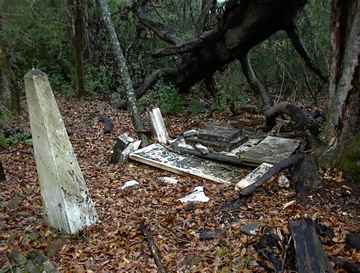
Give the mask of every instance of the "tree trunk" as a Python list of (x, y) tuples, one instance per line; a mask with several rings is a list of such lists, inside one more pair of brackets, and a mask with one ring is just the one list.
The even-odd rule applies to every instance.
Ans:
[(14, 73), (10, 66), (7, 54), (5, 48), (0, 46), (0, 107), (1, 107), (0, 111), (8, 111), (14, 113), (16, 112), (19, 113), (21, 109), (20, 104), (20, 90), (16, 83), (16, 78)]
[(72, 51), (75, 69), (74, 77), (74, 81), (77, 95), (81, 97), (86, 95), (85, 80), (84, 54), (85, 48), (85, 42), (86, 24), (85, 20), (86, 16), (87, 2), (86, 0), (67, 0), (66, 5), (67, 3), (68, 15), (68, 19), (71, 23), (70, 29), (69, 27), (72, 45)]
[(355, 0), (332, 0), (332, 14), (331, 43), (332, 47), (330, 84), (329, 93), (329, 117), (326, 135), (328, 138), (328, 148), (325, 154), (324, 160), (340, 167), (354, 176), (360, 177), (360, 76), (360, 3)]
[[(106, 0), (96, 0), (98, 2), (105, 25), (110, 37), (110, 41), (112, 46), (113, 54), (120, 71), (122, 83), (124, 84), (127, 95), (128, 105), (129, 109), (131, 113), (135, 129), (138, 132), (144, 132), (144, 127), (139, 113), (137, 108), (135, 90), (134, 92), (133, 84), (128, 71), (127, 63), (120, 45), (118, 37), (111, 19), (110, 11)], [(140, 133), (142, 145), (146, 145), (148, 143), (146, 135), (142, 133)]]
[(6, 177), (3, 166), (2, 167), (2, 163), (0, 160), (0, 182), (2, 182), (6, 181)]

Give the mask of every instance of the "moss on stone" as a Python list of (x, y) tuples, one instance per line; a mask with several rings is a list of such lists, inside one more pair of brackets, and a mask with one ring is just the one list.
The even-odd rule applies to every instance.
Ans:
[(340, 157), (338, 166), (347, 174), (351, 175), (355, 181), (359, 181), (360, 183), (360, 135), (357, 135), (348, 146), (345, 150)]

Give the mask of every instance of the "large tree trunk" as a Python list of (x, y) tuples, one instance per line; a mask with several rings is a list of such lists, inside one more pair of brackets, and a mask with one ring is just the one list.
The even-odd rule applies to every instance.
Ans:
[(148, 143), (146, 135), (144, 133), (144, 127), (139, 113), (137, 108), (135, 90), (134, 92), (133, 84), (128, 71), (127, 63), (120, 45), (118, 37), (111, 19), (111, 14), (106, 0), (97, 0), (99, 5), (106, 28), (109, 34), (110, 40), (112, 46), (113, 54), (115, 58), (117, 64), (120, 70), (120, 74), (123, 85), (124, 84), (127, 95), (128, 105), (129, 109), (131, 113), (135, 129), (138, 133), (140, 132), (142, 143), (144, 146)]
[(13, 113), (17, 112), (18, 114), (20, 111), (20, 90), (16, 83), (16, 78), (14, 73), (11, 68), (5, 48), (0, 46), (0, 112), (5, 112), (5, 111)]
[(86, 96), (85, 79), (84, 55), (85, 47), (86, 21), (87, 0), (67, 0), (66, 2), (67, 6), (68, 18), (71, 23), (69, 28), (71, 37), (73, 58), (75, 69), (74, 77), (73, 77), (76, 89), (76, 92), (79, 97)]
[(360, 177), (360, 75), (360, 3), (356, 0), (333, 0), (332, 5), (332, 32), (331, 41), (332, 45), (331, 68), (329, 95), (330, 101), (328, 126), (326, 131), (329, 145), (324, 158), (328, 162), (333, 163), (356, 176)]

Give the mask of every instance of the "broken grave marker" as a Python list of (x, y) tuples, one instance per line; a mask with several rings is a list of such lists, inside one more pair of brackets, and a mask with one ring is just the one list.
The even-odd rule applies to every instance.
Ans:
[(97, 218), (96, 212), (89, 193), (70, 141), (48, 80), (47, 75), (39, 70), (31, 70), (25, 76), (25, 86), (27, 102), (29, 111), (33, 145), (42, 198), (44, 203), (49, 225), (63, 232), (74, 234), (86, 227), (95, 223)]
[(242, 175), (242, 171), (238, 167), (200, 158), (192, 155), (182, 155), (171, 151), (159, 144), (153, 144), (129, 154), (131, 159), (148, 165), (172, 172), (178, 174), (188, 174), (196, 176), (220, 183), (228, 183), (233, 184), (237, 182)]

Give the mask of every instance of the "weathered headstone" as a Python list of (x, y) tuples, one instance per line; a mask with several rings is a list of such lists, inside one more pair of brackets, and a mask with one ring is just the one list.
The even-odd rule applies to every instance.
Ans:
[(167, 142), (169, 139), (169, 137), (161, 112), (159, 108), (154, 108), (153, 110), (149, 112), (150, 117), (152, 126), (154, 132), (155, 138), (156, 141), (162, 144), (167, 144)]
[(299, 146), (300, 142), (299, 140), (278, 137), (268, 136), (255, 146), (249, 149), (245, 152), (240, 155), (240, 159), (249, 164), (252, 164), (256, 166), (262, 163), (268, 163), (274, 165), (287, 158), (294, 153)]
[(47, 214), (47, 218), (49, 225), (63, 232), (72, 234), (77, 232), (87, 226), (94, 224), (97, 218), (96, 212), (92, 202), (83, 176), (67, 134), (64, 124), (46, 74), (38, 70), (31, 70), (25, 76), (25, 87), (31, 127), (34, 151), (42, 196)]

